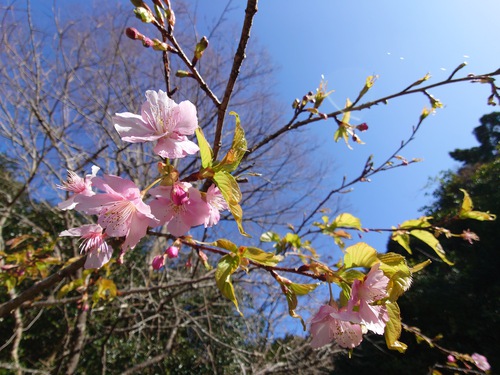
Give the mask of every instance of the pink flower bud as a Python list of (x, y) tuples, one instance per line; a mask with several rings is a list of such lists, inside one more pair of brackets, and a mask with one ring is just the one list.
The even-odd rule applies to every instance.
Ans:
[(142, 40), (143, 44), (143, 46), (147, 48), (152, 47), (154, 46), (154, 42), (149, 38), (144, 36)]
[(134, 40), (140, 39), (142, 38), (142, 34), (135, 28), (130, 27), (125, 30), (125, 32), (126, 36)]
[(172, 189), (171, 194), (171, 199), (174, 204), (178, 206), (179, 206), (185, 203), (189, 200), (189, 196), (187, 192), (188, 191), (185, 191), (181, 185), (177, 184), (175, 184)]
[(162, 255), (157, 255), (159, 256), (155, 256), (152, 262), (152, 266), (154, 270), (160, 270), (164, 265), (164, 256)]
[(179, 251), (178, 247), (172, 246), (170, 246), (165, 252), (165, 253), (169, 259), (177, 258), (178, 256)]
[(456, 361), (456, 360), (454, 356), (450, 354), (450, 355), (447, 356), (447, 361), (451, 363), (457, 362)]
[(358, 125), (357, 124), (356, 129), (360, 131), (364, 131), (368, 130), (368, 125), (365, 123), (363, 123)]

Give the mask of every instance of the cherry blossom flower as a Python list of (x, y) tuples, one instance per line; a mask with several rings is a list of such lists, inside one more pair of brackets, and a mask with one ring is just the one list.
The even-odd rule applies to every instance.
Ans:
[(57, 188), (70, 192), (74, 193), (70, 198), (65, 201), (58, 204), (58, 207), (62, 210), (67, 210), (74, 209), (77, 204), (74, 200), (76, 196), (80, 194), (86, 196), (91, 196), (95, 194), (92, 190), (91, 183), (92, 179), (96, 176), (97, 173), (100, 168), (96, 166), (92, 166), (92, 174), (88, 175), (83, 178), (79, 176), (74, 172), (67, 170), (68, 174), (67, 179), (62, 185), (57, 185)]
[(349, 317), (345, 310), (341, 309), (340, 312), (336, 306), (323, 305), (318, 312), (312, 319), (310, 331), (312, 336), (311, 346), (314, 348), (318, 348), (327, 344), (334, 340), (342, 347), (351, 349), (361, 344), (363, 331), (361, 325), (349, 322)]
[(150, 204), (152, 212), (156, 218), (160, 221), (160, 225), (167, 224), (167, 230), (173, 235), (178, 237), (187, 233), (191, 227), (203, 224), (210, 213), (209, 205), (203, 200), (199, 191), (190, 184), (185, 182), (178, 182), (171, 186), (161, 186), (151, 189), (150, 192), (155, 198)]
[(471, 357), (474, 361), (476, 365), (479, 369), (483, 371), (487, 371), (491, 369), (491, 367), (486, 357), (477, 353), (475, 353), (471, 355)]
[(145, 95), (147, 100), (142, 106), (141, 111), (141, 115), (134, 114), (129, 112), (118, 113), (113, 116), (114, 127), (119, 134), (123, 141), (134, 143), (150, 141), (157, 141), (154, 152), (164, 158), (181, 158), (199, 151), (199, 147), (194, 143), (186, 138), (187, 135), (192, 135), (198, 126), (197, 113), (196, 108), (190, 101), (184, 101), (178, 104), (168, 97), (166, 93), (161, 90), (157, 91), (148, 90)]
[(98, 215), (98, 224), (105, 228), (105, 233), (110, 237), (126, 237), (121, 250), (125, 252), (128, 248), (133, 249), (145, 234), (150, 223), (158, 223), (158, 220), (152, 215), (150, 207), (142, 201), (141, 193), (133, 182), (113, 175), (104, 175), (103, 179), (95, 177), (92, 181), (92, 185), (105, 192), (91, 196), (79, 196), (74, 199), (78, 204), (77, 209), (86, 213)]
[(387, 287), (389, 280), (379, 268), (379, 262), (368, 272), (363, 281), (357, 279), (353, 282), (351, 294), (347, 307), (348, 311), (357, 312), (357, 318), (352, 321), (358, 323), (365, 325), (367, 329), (372, 331), (377, 334), (384, 334), (385, 325), (389, 319), (386, 306), (380, 305), (373, 305), (373, 303), (387, 296)]
[(66, 230), (60, 233), (59, 236), (67, 236), (80, 237), (82, 241), (80, 245), (80, 249), (82, 253), (86, 253), (87, 257), (84, 266), (85, 269), (94, 268), (99, 268), (108, 263), (111, 258), (113, 250), (106, 242), (107, 235), (103, 232), (103, 228), (97, 224), (90, 224)]
[(229, 208), (227, 203), (223, 197), (220, 191), (216, 185), (211, 185), (208, 189), (206, 194), (205, 199), (209, 206), (210, 212), (205, 221), (205, 227), (211, 227), (219, 222), (220, 218), (220, 212), (226, 210)]

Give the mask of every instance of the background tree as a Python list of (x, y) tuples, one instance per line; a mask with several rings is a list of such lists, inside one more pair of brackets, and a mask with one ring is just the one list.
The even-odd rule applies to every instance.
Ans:
[[(473, 133), (480, 145), (469, 149), (454, 150), (449, 154), (456, 160), (462, 162), (462, 166), (455, 171), (445, 171), (437, 181), (439, 185), (433, 194), (435, 202), (425, 208), (425, 214), (434, 218), (455, 233), (462, 233), (462, 237), (453, 237), (441, 242), (443, 247), (455, 264), (452, 268), (437, 259), (421, 273), (415, 275), (411, 291), (400, 300), (401, 310), (409, 329), (413, 326), (418, 327), (422, 333), (432, 340), (431, 344), (465, 353), (479, 352), (489, 358), (493, 373), (500, 367), (497, 354), (500, 349), (493, 327), (498, 327), (500, 306), (499, 302), (500, 284), (496, 273), (500, 264), (497, 255), (497, 234), (500, 229), (498, 220), (486, 223), (469, 220), (456, 222), (452, 220), (458, 214), (457, 207), (463, 198), (460, 189), (464, 189), (474, 196), (474, 209), (500, 213), (500, 193), (498, 189), (500, 181), (500, 159), (498, 155), (499, 144), (498, 129), (500, 125), (500, 112), (494, 112), (481, 117), (479, 126), (474, 129)], [(445, 373), (455, 373), (456, 369), (446, 361), (447, 353), (431, 348), (425, 340), (417, 344), (413, 337), (414, 333), (408, 332), (403, 337), (404, 342), (412, 342), (404, 357), (384, 349), (383, 343), (374, 336), (354, 353), (354, 360), (343, 360), (337, 363), (339, 370), (347, 374), (367, 374), (375, 369), (380, 373), (395, 374), (407, 373), (420, 374), (432, 373), (432, 369)], [(417, 251), (409, 261), (417, 263), (427, 258), (433, 258), (425, 244), (416, 244)], [(388, 250), (404, 252), (397, 244), (391, 241)]]

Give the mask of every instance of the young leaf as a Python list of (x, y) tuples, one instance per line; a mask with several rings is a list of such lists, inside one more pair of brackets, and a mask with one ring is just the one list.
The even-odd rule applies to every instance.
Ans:
[(460, 189), (463, 193), (464, 197), (461, 208), (458, 216), (462, 219), (472, 219), (480, 221), (492, 221), (496, 219), (496, 215), (492, 214), (488, 212), (473, 211), (473, 205), (472, 200), (466, 190)]
[(94, 293), (92, 297), (93, 305), (96, 305), (100, 299), (105, 300), (111, 300), (115, 298), (117, 294), (117, 289), (116, 284), (111, 280), (100, 277), (96, 283), (97, 289)]
[(412, 254), (412, 251), (410, 247), (410, 236), (408, 233), (401, 231), (396, 231), (392, 234), (391, 239), (395, 241), (400, 245), (410, 254)]
[(320, 286), (320, 283), (308, 284), (302, 284), (292, 283), (287, 286), (295, 293), (295, 294), (300, 296), (305, 295), (316, 289), (319, 284)]
[(236, 255), (231, 254), (227, 254), (219, 260), (215, 274), (216, 283), (219, 289), (223, 295), (227, 298), (232, 301), (240, 315), (243, 316), (243, 315), (239, 309), (238, 302), (236, 298), (230, 276), (236, 271), (240, 264), (240, 257)]
[(434, 251), (443, 261), (449, 265), (453, 265), (454, 263), (447, 259), (444, 251), (441, 245), (434, 235), (428, 231), (422, 230), (411, 230), (410, 234), (430, 246)]
[(240, 233), (245, 236), (250, 237), (244, 230), (242, 224), (242, 217), (243, 213), (241, 207), (239, 203), (242, 197), (238, 184), (233, 176), (227, 172), (223, 171), (219, 171), (214, 174), (213, 179), (220, 191), (228, 205), (231, 212), (238, 226)]
[[(294, 318), (300, 319), (303, 327), (304, 331), (306, 330), (306, 326), (304, 321), (301, 316), (296, 313), (295, 310), (298, 304), (297, 295), (293, 288), (290, 286), (294, 285), (294, 284), (290, 282), (286, 279), (282, 279), (288, 281), (286, 283), (281, 280), (281, 278), (277, 278), (277, 281), (280, 283), (282, 291), (286, 298), (288, 306), (289, 311), (289, 315)], [(301, 291), (305, 291), (303, 288)], [(296, 285), (300, 284), (295, 284)]]
[(238, 246), (232, 242), (226, 239), (219, 239), (212, 243), (213, 247), (214, 246), (222, 248), (226, 250), (228, 250), (236, 254), (237, 254), (238, 250)]
[(202, 129), (199, 126), (196, 130), (196, 135), (198, 143), (200, 150), (201, 159), (203, 168), (208, 168), (212, 166), (212, 161), (213, 155), (212, 150), (203, 133)]
[(348, 213), (342, 213), (336, 217), (333, 222), (334, 223), (336, 228), (340, 227), (357, 229), (360, 230), (362, 229), (360, 219)]
[(247, 150), (247, 143), (244, 131), (241, 125), (241, 122), (238, 114), (232, 111), (228, 114), (235, 116), (236, 125), (235, 126), (235, 131), (231, 147), (220, 163), (214, 167), (215, 172), (220, 171), (232, 172), (237, 168), (241, 161)]
[(406, 351), (407, 345), (399, 341), (398, 340), (401, 334), (402, 328), (401, 322), (400, 311), (399, 306), (395, 303), (387, 303), (386, 305), (389, 317), (389, 320), (386, 325), (384, 335), (386, 342), (387, 347), (392, 350), (396, 350), (403, 354)]
[(279, 235), (277, 233), (270, 231), (267, 232), (263, 233), (260, 238), (260, 241), (263, 242), (279, 242), (281, 239)]
[(369, 268), (378, 261), (377, 257), (377, 253), (375, 249), (365, 243), (361, 242), (347, 248), (346, 253), (344, 257), (344, 264), (346, 268), (359, 267), (365, 267)]
[(258, 248), (254, 247), (246, 247), (244, 252), (243, 252), (242, 256), (262, 265), (267, 266), (275, 266), (284, 258), (281, 256), (275, 255), (264, 251)]

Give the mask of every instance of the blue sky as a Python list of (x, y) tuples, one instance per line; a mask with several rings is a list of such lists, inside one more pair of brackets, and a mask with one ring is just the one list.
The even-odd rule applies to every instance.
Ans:
[[(333, 103), (325, 103), (325, 108), (331, 111), (344, 103), (347, 97), (354, 98), (362, 87), (367, 76), (376, 74), (380, 77), (366, 98), (373, 99), (400, 91), (427, 73), (432, 75), (430, 83), (448, 78), (454, 68), (466, 60), (468, 64), (457, 76), (473, 73), (488, 73), (500, 67), (500, 48), (495, 30), (500, 12), (500, 2), (491, 0), (475, 2), (464, 0), (453, 0), (406, 2), (388, 0), (376, 2), (365, 0), (346, 1), (320, 0), (305, 2), (285, 0), (259, 1), (259, 11), (256, 16), (252, 36), (268, 49), (273, 60), (280, 68), (276, 75), (276, 91), (285, 103), (291, 103), (293, 99), (315, 89), (323, 74), (334, 92), (331, 97)], [(432, 199), (425, 195), (433, 190), (427, 187), (429, 177), (435, 177), (440, 171), (459, 166), (447, 154), (454, 149), (474, 146), (476, 142), (471, 133), (482, 115), (494, 111), (494, 107), (485, 105), (490, 89), (484, 85), (464, 83), (429, 91), (446, 106), (427, 119), (413, 143), (401, 154), (407, 158), (423, 158), (421, 163), (387, 172), (374, 177), (371, 183), (356, 186), (353, 192), (342, 198), (348, 211), (360, 217), (365, 227), (386, 228), (422, 215), (418, 210)], [(410, 133), (411, 127), (416, 124), (422, 108), (428, 105), (428, 101), (423, 95), (393, 100), (387, 105), (351, 115), (360, 122), (367, 122), (371, 129), (361, 135), (365, 145), (355, 145), (352, 152), (341, 143), (333, 145), (334, 121), (314, 124), (310, 136), (322, 141), (325, 146), (311, 151), (317, 154), (318, 160), (333, 161), (336, 169), (325, 181), (325, 192), (333, 186), (338, 186), (343, 176), (355, 177), (368, 156), (373, 154), (376, 162), (382, 162)], [(227, 1), (197, 1), (199, 19), (210, 23)], [(387, 235), (374, 234), (363, 238), (380, 251), (385, 247)], [(235, 22), (243, 18), (242, 6), (228, 17)]]

